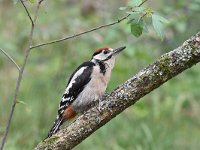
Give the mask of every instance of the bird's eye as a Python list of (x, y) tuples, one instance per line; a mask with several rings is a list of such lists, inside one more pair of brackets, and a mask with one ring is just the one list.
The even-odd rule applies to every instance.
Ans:
[(106, 50), (102, 53), (107, 54), (110, 52), (107, 50)]

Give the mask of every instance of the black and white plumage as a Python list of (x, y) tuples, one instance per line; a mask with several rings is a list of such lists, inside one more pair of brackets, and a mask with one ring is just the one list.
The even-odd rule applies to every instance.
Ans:
[(58, 114), (55, 121), (54, 122), (53, 126), (49, 132), (47, 137), (51, 136), (59, 130), (59, 128), (63, 123), (63, 122), (72, 118), (78, 113), (81, 113), (85, 111), (90, 107), (93, 102), (94, 101), (98, 100), (104, 93), (106, 89), (108, 83), (110, 79), (111, 72), (115, 62), (115, 57), (118, 53), (124, 49), (125, 49), (125, 47), (121, 47), (114, 50), (110, 48), (103, 48), (96, 50), (94, 54), (93, 55), (91, 60), (83, 63), (77, 68), (71, 76), (69, 80), (58, 109)]
[(92, 62), (88, 61), (89, 62), (85, 62), (79, 66), (71, 76), (69, 80), (68, 84), (64, 93), (61, 101), (59, 107), (59, 111), (58, 109), (59, 114), (62, 114), (66, 107), (70, 105), (77, 97), (83, 90), (85, 86), (91, 79), (91, 75), (93, 68), (94, 65), (96, 65)]

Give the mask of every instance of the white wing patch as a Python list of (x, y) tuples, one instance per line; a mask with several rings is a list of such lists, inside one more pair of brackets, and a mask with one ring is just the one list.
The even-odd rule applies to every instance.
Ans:
[[(87, 67), (83, 67), (81, 68), (75, 73), (67, 87), (64, 93), (64, 94), (68, 94), (69, 93), (69, 89), (72, 87), (73, 83), (75, 83), (76, 78), (80, 76)], [(69, 97), (67, 98), (62, 98), (62, 102), (69, 101), (70, 101), (71, 98)]]

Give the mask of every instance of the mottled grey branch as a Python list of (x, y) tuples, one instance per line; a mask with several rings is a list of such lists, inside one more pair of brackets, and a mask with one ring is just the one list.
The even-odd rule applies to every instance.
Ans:
[(183, 45), (170, 52), (163, 55), (152, 64), (148, 66), (142, 70), (123, 84), (116, 88), (113, 92), (109, 94), (104, 97), (101, 103), (101, 114), (95, 106), (89, 110), (79, 117), (71, 124), (67, 126), (62, 129), (56, 134), (50, 138), (46, 139), (46, 140), (39, 143), (35, 150), (67, 150), (71, 149), (80, 143), (86, 138), (117, 115), (136, 102), (141, 98), (161, 85), (170, 79), (174, 77), (183, 71), (191, 67), (200, 61), (200, 32), (194, 36), (189, 39), (183, 43)]

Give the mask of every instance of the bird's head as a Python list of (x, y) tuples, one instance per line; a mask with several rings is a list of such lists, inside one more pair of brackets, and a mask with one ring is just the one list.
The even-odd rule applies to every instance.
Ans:
[(96, 50), (92, 57), (92, 60), (102, 61), (104, 62), (112, 60), (115, 60), (115, 58), (120, 52), (126, 48), (125, 45), (124, 47), (120, 47), (115, 49), (109, 48), (108, 47), (102, 48)]

